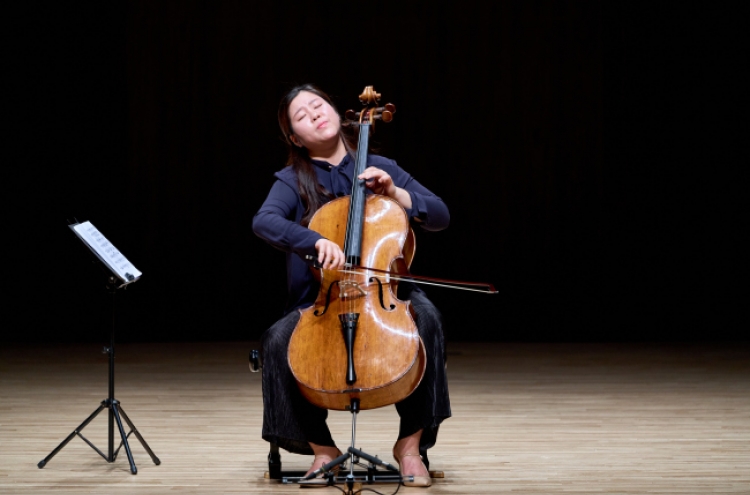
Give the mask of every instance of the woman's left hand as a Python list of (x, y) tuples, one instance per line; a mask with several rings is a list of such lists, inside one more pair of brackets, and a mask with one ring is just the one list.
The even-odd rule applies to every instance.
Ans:
[(392, 198), (399, 202), (405, 208), (411, 208), (412, 205), (409, 193), (403, 189), (395, 186), (391, 177), (388, 173), (375, 167), (368, 167), (363, 173), (358, 176), (358, 179), (365, 180), (365, 185), (376, 194), (384, 195)]

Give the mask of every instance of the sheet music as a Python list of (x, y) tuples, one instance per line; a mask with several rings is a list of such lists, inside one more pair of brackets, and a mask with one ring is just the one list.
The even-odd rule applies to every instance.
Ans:
[(88, 221), (70, 226), (74, 231), (89, 247), (109, 268), (120, 279), (127, 284), (137, 280), (141, 277), (142, 272), (138, 270), (116, 248)]

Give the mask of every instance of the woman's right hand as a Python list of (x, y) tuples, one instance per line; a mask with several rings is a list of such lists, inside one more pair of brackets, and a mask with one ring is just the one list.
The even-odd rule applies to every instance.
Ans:
[(318, 253), (318, 264), (325, 269), (340, 269), (344, 267), (345, 261), (345, 256), (339, 245), (327, 239), (322, 238), (315, 243), (315, 247)]

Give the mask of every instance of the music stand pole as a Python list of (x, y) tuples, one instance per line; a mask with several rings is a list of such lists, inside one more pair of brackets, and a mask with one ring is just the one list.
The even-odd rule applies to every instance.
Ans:
[[(78, 436), (108, 462), (114, 462), (120, 449), (124, 446), (132, 474), (137, 474), (137, 470), (128, 441), (128, 437), (131, 433), (135, 435), (157, 466), (160, 462), (122, 408), (119, 401), (115, 399), (114, 387), (115, 331), (115, 297), (118, 286), (115, 276), (109, 276), (107, 287), (112, 296), (112, 326), (109, 347), (105, 347), (103, 352), (109, 355), (109, 393), (108, 398), (102, 401), (99, 407), (46, 457), (38, 463), (38, 468), (43, 468), (73, 437)], [(80, 433), (104, 408), (109, 409), (108, 418), (108, 451), (106, 455)], [(115, 450), (114, 445), (114, 439), (115, 435), (114, 428), (116, 422), (121, 439), (121, 445)], [(121, 420), (124, 419), (131, 431), (126, 434)]]

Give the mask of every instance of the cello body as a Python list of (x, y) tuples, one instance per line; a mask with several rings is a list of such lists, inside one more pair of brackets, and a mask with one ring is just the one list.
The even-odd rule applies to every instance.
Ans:
[[(373, 409), (401, 401), (414, 391), (422, 378), (426, 363), (425, 352), (414, 321), (410, 303), (396, 298), (396, 282), (385, 276), (371, 272), (349, 274), (345, 271), (319, 269), (320, 289), (315, 305), (301, 311), (301, 317), (289, 344), (289, 365), (303, 395), (312, 403), (320, 407), (335, 410), (347, 410), (353, 399), (359, 399), (359, 409)], [(405, 211), (394, 199), (378, 195), (368, 195), (364, 201), (361, 235), (361, 265), (406, 274), (414, 251), (413, 234)], [(348, 195), (326, 203), (312, 218), (309, 227), (344, 248), (347, 236), (347, 219), (350, 214), (352, 198)], [(350, 348), (346, 343), (347, 315), (353, 315), (355, 329)]]

